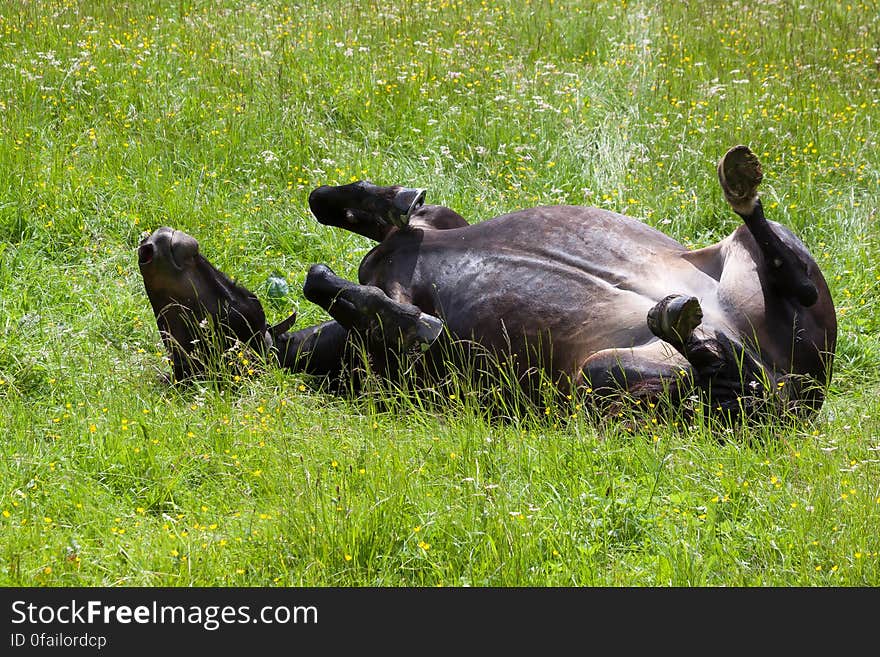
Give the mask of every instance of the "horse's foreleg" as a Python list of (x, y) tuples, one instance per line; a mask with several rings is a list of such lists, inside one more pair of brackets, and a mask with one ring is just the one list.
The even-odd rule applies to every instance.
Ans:
[(311, 211), (319, 223), (347, 229), (376, 241), (382, 241), (392, 229), (406, 226), (411, 215), (424, 204), (425, 190), (400, 186), (378, 186), (366, 181), (357, 182), (338, 186), (321, 186), (312, 191), (308, 200)]
[(310, 269), (303, 288), (306, 298), (325, 309), (339, 324), (365, 338), (371, 348), (404, 352), (417, 344), (426, 347), (435, 341), (442, 331), (443, 323), (440, 319), (421, 311), (417, 306), (392, 300), (378, 287), (357, 284), (336, 276), (326, 265), (313, 265)]

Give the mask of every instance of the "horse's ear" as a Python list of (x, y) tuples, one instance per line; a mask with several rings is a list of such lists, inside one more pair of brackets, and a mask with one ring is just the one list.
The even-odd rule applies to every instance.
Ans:
[(289, 330), (294, 324), (297, 318), (297, 312), (295, 309), (288, 318), (270, 327), (269, 332), (273, 339), (276, 338)]

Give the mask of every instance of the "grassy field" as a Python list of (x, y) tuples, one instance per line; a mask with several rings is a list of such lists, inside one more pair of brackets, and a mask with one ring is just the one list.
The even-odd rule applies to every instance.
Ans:
[[(555, 0), (275, 1), (33, 2), (3, 0), (0, 17), (0, 585), (318, 585), (617, 585), (876, 586), (880, 583), (880, 239), (877, 210), (880, 195), (880, 13), (874, 1), (671, 2)], [(713, 165), (725, 150), (738, 142), (750, 145), (764, 163), (763, 197), (768, 216), (792, 227), (812, 250), (832, 288), (840, 323), (836, 368), (827, 402), (816, 420), (793, 427), (716, 429), (699, 422), (593, 422), (555, 407), (542, 417), (499, 423), (486, 418), (467, 390), (434, 410), (420, 410), (417, 395), (341, 399), (321, 391), (310, 379), (251, 362), (252, 376), (171, 388), (160, 379), (169, 369), (137, 268), (135, 249), (142, 233), (167, 224), (196, 236), (210, 261), (265, 298), (266, 277), (278, 271), (292, 284), (289, 300), (265, 306), (272, 322), (298, 307), (301, 327), (327, 318), (299, 292), (309, 264), (322, 261), (350, 279), (370, 245), (364, 238), (316, 224), (307, 210), (307, 193), (317, 185), (361, 179), (429, 188), (428, 202), (448, 204), (473, 222), (526, 206), (558, 202), (595, 205), (636, 216), (694, 247), (713, 243), (738, 225), (720, 193)]]

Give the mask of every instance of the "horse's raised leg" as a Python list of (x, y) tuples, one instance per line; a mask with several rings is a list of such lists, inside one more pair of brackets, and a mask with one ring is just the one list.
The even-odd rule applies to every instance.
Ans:
[(312, 191), (309, 197), (310, 209), (320, 224), (344, 228), (379, 242), (383, 240), (394, 231), (413, 228), (442, 230), (467, 226), (467, 222), (462, 216), (445, 206), (424, 204), (426, 190), (395, 185), (382, 187), (365, 181), (336, 186), (321, 186)]
[(391, 229), (406, 226), (412, 214), (424, 204), (425, 190), (400, 186), (377, 186), (365, 180), (338, 186), (321, 186), (312, 191), (308, 200), (311, 211), (319, 223), (344, 228), (381, 242)]
[(378, 287), (356, 284), (337, 276), (326, 265), (313, 265), (310, 269), (303, 288), (305, 297), (323, 308), (342, 326), (365, 337), (371, 347), (388, 349), (394, 351), (405, 351), (417, 345), (428, 346), (436, 340), (442, 331), (443, 321), (423, 312), (417, 306), (392, 300)]
[(744, 221), (766, 259), (769, 284), (779, 293), (792, 297), (805, 307), (811, 306), (818, 300), (818, 289), (809, 276), (806, 263), (784, 242), (766, 219), (757, 189), (763, 177), (760, 161), (748, 147), (741, 145), (731, 148), (718, 163), (719, 180), (726, 199), (732, 208)]

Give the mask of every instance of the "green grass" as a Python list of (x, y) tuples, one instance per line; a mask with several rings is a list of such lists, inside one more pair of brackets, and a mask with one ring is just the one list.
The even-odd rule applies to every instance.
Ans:
[[(483, 0), (285, 3), (181, 0), (172, 2), (2, 2), (0, 16), (0, 585), (664, 585), (875, 586), (880, 583), (880, 234), (878, 230), (880, 14), (874, 2), (683, 3)], [(273, 270), (285, 274), (293, 291), (288, 305), (265, 305), (274, 322), (298, 305), (301, 327), (327, 318), (298, 291), (310, 263), (324, 262), (351, 279), (370, 244), (358, 236), (317, 225), (308, 212), (306, 197), (313, 186), (359, 180), (429, 187), (429, 201), (447, 204), (473, 221), (530, 205), (561, 202), (596, 205), (636, 216), (696, 248), (717, 240), (738, 225), (719, 191), (713, 165), (727, 147), (747, 142), (764, 162), (767, 214), (793, 228), (812, 249), (830, 284), (841, 324), (836, 369), (827, 403), (816, 420), (791, 427), (718, 429), (697, 422), (593, 421), (556, 406), (540, 417), (489, 420), (467, 388), (438, 406), (423, 407), (419, 394), (381, 392), (350, 400), (329, 395), (307, 378), (253, 363), (254, 376), (171, 388), (159, 379), (168, 369), (133, 253), (141, 233), (168, 224), (195, 235), (210, 261), (258, 293)]]

